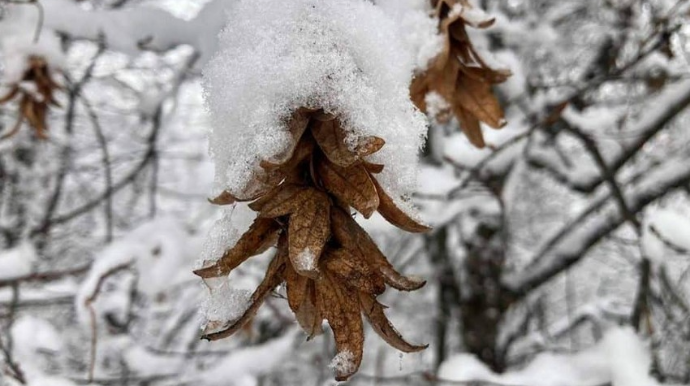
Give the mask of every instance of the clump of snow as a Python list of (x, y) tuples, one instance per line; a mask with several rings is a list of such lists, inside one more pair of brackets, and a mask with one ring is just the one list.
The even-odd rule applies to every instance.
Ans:
[(402, 38), (405, 46), (410, 54), (414, 58), (416, 70), (420, 72), (426, 69), (432, 59), (436, 57), (442, 50), (444, 41), (443, 36), (438, 33), (438, 20), (431, 16), (432, 12), (430, 2), (426, 0), (376, 0), (375, 3), (388, 14), (392, 19), (396, 20), (402, 32)]
[[(62, 353), (64, 346), (63, 335), (47, 320), (27, 315), (23, 315), (15, 320), (9, 332), (12, 337), (13, 343), (13, 349), (12, 354), (16, 362), (21, 364), (22, 370), (29, 381), (29, 385), (42, 384), (39, 381), (43, 374), (44, 369), (52, 364), (54, 365)], [(1, 381), (2, 379), (0, 374), (0, 384), (4, 385)], [(61, 383), (55, 383), (56, 386)]]
[(210, 138), (210, 151), (216, 167), (216, 187), (236, 193), (241, 192), (256, 170), (261, 159), (267, 159), (280, 152), (290, 144), (291, 139), (286, 127), (286, 121), (294, 110), (302, 106), (323, 108), (339, 117), (352, 136), (376, 135), (383, 138), (387, 145), (370, 160), (387, 165), (379, 180), (395, 196), (412, 192), (415, 186), (417, 154), (426, 131), (426, 119), (410, 102), (408, 89), (414, 66), (414, 60), (405, 47), (396, 23), (379, 8), (367, 2), (351, 0), (295, 0), (281, 3), (278, 8), (273, 0), (238, 0), (230, 7), (227, 27), (219, 36), (219, 51), (204, 70), (205, 97), (212, 116), (213, 128)]
[(192, 240), (180, 223), (168, 218), (161, 218), (143, 224), (126, 235), (110, 244), (99, 253), (75, 297), (76, 307), (82, 322), (88, 322), (89, 316), (86, 312), (86, 303), (97, 291), (103, 277), (116, 270), (132, 269), (137, 272), (138, 288), (142, 293), (155, 297), (168, 291), (172, 285), (189, 280), (193, 280), (191, 270), (196, 252)]
[(23, 242), (16, 247), (8, 250), (0, 251), (0, 280), (4, 280), (16, 278), (28, 275), (33, 272), (33, 264), (37, 259), (37, 255), (34, 245), (28, 242)]
[(649, 375), (651, 364), (651, 356), (648, 348), (630, 327), (617, 327), (608, 331), (600, 342), (590, 348), (574, 354), (564, 354), (542, 353), (523, 369), (496, 374), (473, 356), (465, 354), (457, 355), (445, 361), (439, 369), (439, 377), (444, 380), (462, 382), (481, 381), (509, 385), (554, 386), (592, 386), (606, 384), (614, 386), (659, 386), (658, 382)]
[(244, 230), (248, 229), (251, 222), (257, 215), (245, 205), (235, 205), (227, 209), (221, 210), (221, 216), (212, 226), (206, 238), (199, 259), (194, 268), (201, 268), (205, 262), (209, 262), (217, 260), (224, 252), (235, 244)]
[(332, 359), (329, 365), (329, 368), (340, 374), (351, 374), (354, 370), (355, 366), (353, 353), (347, 350), (340, 352)]
[(439, 93), (433, 91), (425, 94), (425, 101), (427, 108), (428, 114), (432, 117), (437, 117), (444, 113), (449, 114), (451, 106)]
[(238, 289), (231, 286), (227, 277), (220, 277), (222, 278), (205, 279), (205, 284), (209, 287), (208, 295), (201, 305), (199, 311), (201, 318), (202, 329), (207, 328), (212, 330), (229, 322), (237, 320), (245, 311), (249, 306), (249, 302), (251, 295), (251, 291)]
[(478, 7), (474, 6), (466, 6), (460, 3), (456, 3), (452, 8), (449, 14), (450, 19), (459, 15), (464, 21), (472, 26), (477, 27), (489, 23), (493, 20), (485, 11)]
[(306, 248), (298, 254), (297, 259), (292, 263), (295, 263), (295, 268), (299, 271), (312, 271), (317, 269), (316, 262), (316, 256), (310, 248)]

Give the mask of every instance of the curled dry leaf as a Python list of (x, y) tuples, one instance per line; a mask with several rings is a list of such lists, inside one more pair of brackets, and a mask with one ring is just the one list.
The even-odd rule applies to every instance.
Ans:
[(257, 218), (252, 224), (247, 232), (242, 235), (235, 245), (224, 253), (224, 254), (214, 265), (194, 271), (195, 274), (203, 278), (218, 277), (227, 275), (234, 269), (252, 256), (262, 253), (276, 242), (279, 229), (278, 224), (271, 219)]
[[(277, 285), (283, 282), (287, 261), (286, 254), (278, 252), (269, 265), (264, 278), (250, 298), (247, 310), (236, 320), (223, 327), (218, 330), (204, 332), (203, 339), (212, 340), (218, 340), (230, 336), (244, 327), (246, 323), (254, 317), (265, 299)], [(285, 237), (281, 237), (280, 244), (285, 244)], [(280, 251), (286, 251), (283, 247)]]
[(348, 289), (344, 286), (333, 280), (327, 275), (323, 275), (316, 283), (317, 291), (321, 297), (322, 304), (327, 305), (324, 309), (324, 315), (333, 332), (337, 352), (342, 356), (346, 356), (347, 366), (339, 366), (335, 369), (337, 381), (345, 381), (358, 370), (363, 357), (364, 333), (362, 320), (356, 292)]
[(318, 121), (313, 125), (312, 130), (313, 135), (317, 143), (329, 161), (342, 167), (349, 167), (359, 159), (358, 155), (349, 150), (346, 141), (347, 134), (340, 126), (339, 121), (334, 120), (328, 121)]
[(390, 345), (399, 350), (407, 353), (420, 351), (426, 349), (429, 345), (414, 345), (407, 342), (393, 326), (385, 315), (383, 306), (372, 296), (366, 293), (360, 292), (359, 299), (363, 312), (376, 333)]
[(347, 168), (334, 164), (325, 159), (318, 163), (317, 168), (320, 177), (326, 190), (342, 201), (353, 207), (358, 211), (367, 219), (375, 212), (379, 205), (379, 198), (374, 185), (369, 174), (363, 165), (357, 164)]
[(406, 291), (412, 291), (422, 287), (427, 283), (424, 281), (406, 277), (396, 271), (366, 232), (356, 222), (352, 217), (340, 209), (334, 209), (331, 214), (332, 230), (334, 238), (345, 248), (356, 253), (382, 274), (385, 281), (388, 285), (399, 290)]
[(376, 179), (372, 178), (372, 180), (376, 188), (379, 199), (379, 203), (378, 212), (390, 223), (401, 229), (414, 233), (420, 233), (429, 231), (431, 228), (418, 222), (413, 219), (397, 206), (391, 197), (385, 192)]

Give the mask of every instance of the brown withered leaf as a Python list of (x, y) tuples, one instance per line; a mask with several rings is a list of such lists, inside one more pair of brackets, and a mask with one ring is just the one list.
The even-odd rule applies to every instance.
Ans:
[(288, 232), (289, 236), (289, 256), (293, 267), (299, 274), (313, 278), (318, 277), (318, 262), (326, 242), (330, 236), (330, 201), (328, 195), (312, 188), (310, 197), (302, 204), (300, 208), (290, 215)]
[(324, 260), (323, 264), (332, 276), (352, 290), (361, 291), (373, 295), (379, 295), (385, 291), (385, 283), (382, 275), (377, 271), (372, 270), (366, 262), (362, 259), (341, 248), (328, 248), (324, 254)]
[(224, 190), (221, 194), (212, 199), (208, 199), (209, 202), (215, 205), (229, 205), (235, 203), (239, 201), (232, 193), (226, 190)]
[(505, 121), (502, 109), (491, 88), (491, 84), (483, 81), (472, 79), (467, 76), (460, 76), (457, 81), (456, 100), (467, 110), (478, 119), (483, 122), (494, 128), (500, 128), (505, 125)]
[(478, 148), (482, 148), (486, 146), (479, 120), (461, 105), (457, 104), (452, 106), (452, 111), (458, 120), (461, 130), (472, 144)]
[(379, 151), (385, 144), (385, 140), (379, 137), (373, 136), (365, 137), (359, 139), (355, 149), (356, 154), (360, 157), (364, 157), (375, 153)]
[(312, 155), (315, 145), (311, 136), (305, 133), (297, 145), (289, 159), (281, 163), (275, 163), (265, 160), (260, 163), (261, 167), (267, 170), (272, 170), (277, 169), (282, 173), (288, 173), (296, 168), (300, 163), (304, 161)]
[(309, 278), (306, 284), (306, 293), (301, 303), (295, 313), (296, 318), (298, 322), (310, 339), (323, 333), (322, 323), (324, 318), (316, 293), (315, 282)]
[(259, 214), (260, 217), (270, 218), (274, 218), (293, 213), (298, 210), (304, 205), (306, 201), (311, 199), (316, 190), (312, 188), (291, 184), (283, 184), (269, 200), (262, 204)]
[[(362, 161), (362, 164), (365, 168), (370, 174), (378, 174), (382, 172), (385, 166), (381, 164), (371, 163), (367, 161)], [(373, 181), (373, 177), (371, 177), (372, 179)]]
[(356, 222), (351, 216), (342, 210), (337, 208), (333, 208), (331, 215), (332, 230), (334, 238), (345, 248), (355, 253), (365, 260), (373, 268), (378, 269), (383, 276), (386, 283), (390, 286), (399, 290), (406, 291), (412, 291), (420, 288), (427, 283), (423, 280), (406, 277), (396, 271), (366, 232)]
[(362, 311), (373, 328), (376, 333), (390, 345), (395, 348), (406, 353), (417, 352), (426, 349), (429, 345), (414, 345), (407, 342), (394, 327), (384, 313), (384, 308), (375, 298), (375, 297), (359, 291), (359, 299)]
[(226, 251), (222, 257), (214, 265), (193, 271), (195, 274), (203, 278), (219, 277), (227, 275), (234, 269), (245, 261), (250, 257), (261, 253), (274, 244), (280, 231), (280, 227), (273, 219), (257, 218), (252, 224), (247, 232), (244, 233), (233, 247)]
[(283, 235), (278, 243), (284, 247), (278, 249), (278, 252), (269, 265), (264, 278), (252, 295), (249, 300), (250, 304), (247, 310), (236, 320), (223, 327), (219, 330), (205, 332), (202, 338), (209, 340), (216, 340), (231, 336), (242, 328), (248, 322), (254, 317), (265, 299), (275, 287), (279, 285), (284, 279), (284, 273), (287, 263), (286, 249), (284, 246), (286, 237)]
[(375, 186), (379, 197), (379, 203), (378, 212), (390, 223), (401, 229), (414, 233), (422, 233), (430, 230), (431, 228), (416, 221), (399, 208), (397, 206), (392, 198), (388, 195), (375, 178), (371, 178)]
[(298, 274), (290, 263), (285, 272), (286, 289), (288, 301), (288, 303), (293, 312), (297, 312), (307, 296), (308, 284), (311, 279), (305, 276)]
[(347, 167), (358, 161), (358, 156), (348, 148), (346, 141), (347, 134), (342, 128), (338, 120), (330, 120), (328, 121), (318, 121), (313, 124), (311, 130), (312, 134), (320, 148), (329, 160), (335, 164), (343, 167)]
[(353, 207), (362, 214), (365, 218), (369, 218), (377, 209), (379, 205), (379, 199), (374, 185), (369, 174), (363, 165), (358, 163), (347, 168), (339, 166), (324, 159), (315, 166), (324, 186), (329, 193)]
[(364, 335), (363, 324), (356, 292), (348, 289), (334, 281), (326, 274), (316, 281), (316, 290), (324, 307), (324, 315), (333, 332), (338, 354), (339, 364), (335, 369), (337, 381), (344, 381), (357, 372), (363, 356)]

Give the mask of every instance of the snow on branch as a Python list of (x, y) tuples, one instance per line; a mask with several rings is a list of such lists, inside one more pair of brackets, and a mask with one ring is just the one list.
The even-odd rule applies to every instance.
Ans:
[[(543, 284), (564, 270), (581, 260), (590, 249), (625, 222), (625, 216), (621, 213), (612, 197), (609, 195), (593, 202), (579, 217), (562, 227), (560, 231), (550, 238), (536, 254), (530, 265), (520, 272), (515, 272), (506, 276), (503, 281), (506, 286), (517, 293), (524, 293)], [(649, 204), (662, 197), (672, 190), (690, 182), (690, 162), (686, 155), (673, 158), (652, 169), (638, 179), (629, 182), (624, 188), (630, 210), (633, 214), (639, 212)]]
[[(646, 103), (640, 115), (627, 125), (626, 132), (634, 134), (622, 140), (619, 148), (608, 151), (604, 154), (607, 168), (614, 174), (619, 170), (640, 151), (645, 144), (651, 140), (660, 132), (676, 117), (690, 105), (690, 81), (686, 80), (667, 87), (652, 100)], [(582, 163), (576, 166), (569, 165), (546, 140), (541, 145), (534, 146), (528, 153), (528, 159), (533, 166), (547, 170), (560, 182), (573, 189), (584, 192), (591, 192), (605, 181), (599, 169), (592, 163)], [(583, 114), (578, 114), (568, 107), (563, 114), (563, 118), (572, 126), (586, 132), (603, 132), (614, 128), (609, 126), (616, 125), (618, 120), (605, 120), (602, 126), (601, 111), (592, 118), (588, 118)]]
[[(38, 54), (46, 52), (55, 53), (59, 52), (59, 41), (55, 38), (55, 34), (77, 39), (100, 41), (112, 50), (132, 55), (138, 54), (141, 50), (166, 51), (181, 45), (191, 46), (200, 56), (199, 65), (208, 61), (215, 51), (217, 34), (223, 27), (225, 20), (225, 9), (231, 2), (227, 0), (214, 0), (205, 5), (194, 19), (188, 20), (178, 18), (163, 10), (144, 6), (105, 10), (87, 10), (78, 3), (70, 0), (51, 0), (41, 2), (43, 8), (44, 18), (41, 23), (39, 14), (35, 8), (22, 4), (7, 4), (5, 17), (0, 20), (0, 29), (3, 55), (21, 48), (34, 50), (38, 47), (42, 47)], [(42, 30), (38, 43), (33, 42), (35, 29), (42, 24)], [(49, 39), (50, 43), (42, 42)]]

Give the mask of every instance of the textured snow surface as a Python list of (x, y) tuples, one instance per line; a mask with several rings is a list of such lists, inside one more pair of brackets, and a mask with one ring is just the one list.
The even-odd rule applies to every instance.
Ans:
[(208, 327), (212, 330), (219, 326), (225, 325), (226, 322), (230, 322), (238, 319), (245, 311), (249, 306), (249, 300), (251, 296), (251, 291), (234, 288), (230, 283), (227, 277), (219, 277), (221, 278), (204, 279), (209, 290), (208, 295), (200, 307), (200, 314), (202, 318), (202, 328)]
[(542, 353), (523, 369), (507, 372), (499, 375), (494, 373), (473, 356), (465, 354), (456, 355), (445, 361), (439, 369), (439, 377), (445, 380), (464, 382), (481, 381), (507, 385), (554, 386), (591, 386), (607, 384), (614, 386), (655, 386), (659, 385), (649, 374), (652, 361), (648, 348), (630, 327), (619, 327), (609, 330), (598, 344), (586, 350), (573, 354), (564, 354)]
[(210, 150), (216, 166), (216, 188), (238, 193), (242, 191), (261, 159), (267, 159), (283, 150), (291, 141), (284, 122), (300, 106), (319, 107), (338, 115), (353, 136), (376, 135), (387, 141), (383, 149), (371, 157), (371, 161), (385, 163), (386, 167), (380, 177), (383, 185), (393, 193), (406, 194), (414, 189), (418, 150), (426, 131), (426, 119), (410, 102), (408, 88), (414, 66), (414, 60), (405, 47), (396, 23), (375, 5), (357, 0), (294, 0), (277, 4), (272, 0), (238, 0), (228, 11), (229, 17), (226, 29), (219, 36), (219, 51), (204, 70), (205, 97), (212, 116), (213, 129), (210, 139)]
[(33, 269), (33, 263), (37, 260), (36, 251), (33, 245), (27, 242), (25, 242), (14, 248), (6, 250), (0, 251), (0, 280), (11, 279), (31, 274)]
[(355, 365), (354, 360), (354, 356), (352, 352), (346, 350), (338, 353), (332, 360), (329, 365), (329, 367), (338, 373), (343, 374), (350, 374), (354, 369)]
[(376, 0), (375, 3), (396, 21), (402, 31), (403, 44), (414, 59), (416, 70), (420, 71), (425, 69), (433, 58), (442, 50), (444, 41), (443, 37), (438, 33), (437, 20), (432, 16), (432, 11), (429, 0)]

